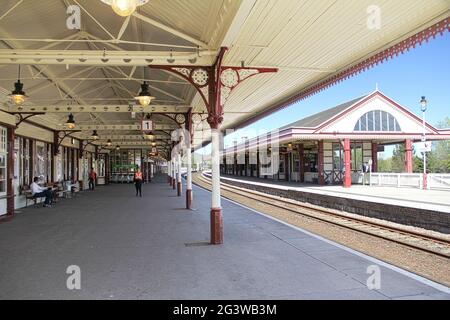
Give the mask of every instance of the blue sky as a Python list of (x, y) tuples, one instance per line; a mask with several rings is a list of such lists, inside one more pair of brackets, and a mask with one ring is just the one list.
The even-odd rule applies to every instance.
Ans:
[(381, 64), (369, 70), (331, 87), (309, 98), (299, 102), (285, 109), (257, 122), (250, 126), (254, 128), (274, 129), (313, 114), (374, 91), (377, 83), (382, 92), (421, 117), (419, 101), (422, 95), (426, 96), (429, 102), (429, 106), (426, 115), (427, 121), (434, 125), (441, 120), (450, 115), (450, 33), (448, 32), (442, 36), (425, 43), (421, 46), (395, 58)]
[[(272, 130), (305, 117), (374, 91), (377, 83), (380, 91), (421, 117), (419, 101), (422, 95), (426, 96), (429, 103), (428, 110), (426, 114), (427, 121), (433, 125), (450, 115), (450, 33), (446, 32), (443, 36), (439, 36), (420, 46), (349, 79), (331, 87), (309, 98), (292, 105), (243, 129), (252, 129), (257, 132)], [(225, 143), (227, 144), (241, 135), (239, 131), (227, 137)], [(249, 137), (252, 135), (242, 134)]]

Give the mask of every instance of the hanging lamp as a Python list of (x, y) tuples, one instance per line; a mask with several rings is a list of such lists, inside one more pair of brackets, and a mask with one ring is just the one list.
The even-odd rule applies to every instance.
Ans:
[(20, 78), (20, 64), (19, 67), (18, 76), (18, 80), (15, 84), (14, 82), (14, 89), (9, 96), (12, 102), (17, 106), (18, 106), (22, 105), (25, 101), (27, 97), (24, 91), (23, 90), (23, 83), (21, 83)]
[(93, 132), (91, 136), (91, 139), (96, 140), (100, 139), (99, 138), (99, 134), (98, 136), (97, 130), (93, 130)]
[(125, 17), (132, 15), (135, 11), (137, 7), (147, 4), (149, 0), (100, 0), (104, 3), (110, 5), (115, 13), (120, 16)]
[(71, 130), (73, 130), (75, 127), (76, 126), (73, 114), (71, 112), (68, 117), (68, 119), (66, 123), (66, 127)]
[[(139, 101), (139, 104), (144, 107), (150, 105), (151, 101), (156, 98), (151, 96), (149, 89), (149, 85), (147, 81), (144, 80), (143, 84), (141, 86), (141, 91), (137, 97), (134, 98), (138, 101)], [(148, 68), (144, 66), (144, 79), (146, 79), (146, 68)]]

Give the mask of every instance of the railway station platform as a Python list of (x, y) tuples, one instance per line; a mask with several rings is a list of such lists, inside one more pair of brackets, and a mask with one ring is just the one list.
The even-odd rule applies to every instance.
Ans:
[[(353, 186), (351, 189), (333, 185), (323, 186), (249, 177), (241, 176), (221, 175), (222, 182), (258, 191), (264, 192), (329, 208), (412, 226), (431, 230), (443, 233), (450, 234), (450, 192), (442, 190), (425, 190), (410, 188), (404, 188), (369, 186)], [(207, 176), (211, 174), (205, 172)]]
[[(209, 246), (210, 205), (211, 195), (206, 191), (194, 186), (195, 210), (185, 210), (185, 197), (180, 197), (167, 185), (165, 176), (157, 176), (151, 184), (143, 185), (143, 198), (135, 198), (132, 185), (111, 185), (99, 188), (94, 192), (83, 192), (76, 198), (62, 201), (53, 208), (30, 207), (17, 212), (13, 220), (0, 224), (0, 299), (304, 299), (450, 299), (450, 289), (285, 224), (229, 201), (223, 199), (224, 245)], [(68, 266), (79, 266), (81, 273), (81, 290), (68, 290), (66, 286)], [(381, 287), (377, 290), (369, 290), (366, 284), (368, 278), (367, 267), (377, 265), (381, 268)]]
[(450, 191), (440, 190), (423, 190), (415, 188), (410, 188), (406, 187), (402, 188), (378, 186), (358, 185), (353, 185), (352, 188), (345, 188), (340, 185), (329, 185), (323, 186), (304, 183), (293, 182), (256, 178), (241, 176), (238, 177), (229, 175), (222, 175), (222, 178), (248, 181), (252, 183), (267, 184), (273, 185), (280, 188), (287, 188), (295, 190), (338, 197), (342, 197), (379, 203), (383, 203), (420, 209), (432, 210), (450, 213)]

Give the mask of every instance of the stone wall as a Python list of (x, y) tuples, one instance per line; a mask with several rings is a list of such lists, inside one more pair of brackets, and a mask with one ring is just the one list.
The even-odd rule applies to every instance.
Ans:
[(368, 217), (381, 219), (405, 225), (413, 226), (436, 231), (443, 233), (450, 234), (450, 214), (448, 213), (414, 208), (359, 200), (312, 193), (294, 190), (286, 190), (264, 186), (222, 179), (223, 182), (235, 186), (269, 194), (333, 209), (339, 210)]

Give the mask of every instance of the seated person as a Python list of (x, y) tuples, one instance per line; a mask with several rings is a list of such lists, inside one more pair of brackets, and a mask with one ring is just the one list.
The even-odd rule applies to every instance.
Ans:
[(36, 177), (33, 179), (33, 183), (29, 186), (32, 192), (33, 197), (40, 198), (45, 197), (44, 207), (51, 207), (52, 198), (53, 196), (52, 191), (48, 188), (39, 186), (37, 182), (38, 182), (39, 179), (40, 178)]

